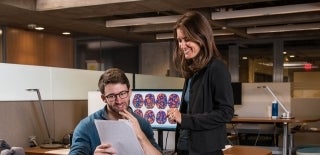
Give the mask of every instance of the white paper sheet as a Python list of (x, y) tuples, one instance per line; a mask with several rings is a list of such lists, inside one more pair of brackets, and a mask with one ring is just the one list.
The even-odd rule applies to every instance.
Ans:
[(113, 147), (117, 150), (117, 154), (120, 155), (144, 155), (144, 153), (140, 144), (136, 136), (132, 127), (131, 123), (126, 120), (114, 121), (116, 120), (95, 120), (95, 124), (100, 138), (101, 143), (111, 143)]

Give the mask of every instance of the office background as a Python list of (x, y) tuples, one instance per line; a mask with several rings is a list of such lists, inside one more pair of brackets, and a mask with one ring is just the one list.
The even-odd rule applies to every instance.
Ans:
[[(243, 92), (244, 104), (236, 107), (240, 115), (245, 114), (264, 115), (265, 106), (252, 107), (255, 102), (265, 105), (271, 101), (263, 93), (252, 96), (253, 90), (245, 88), (253, 88), (257, 85), (268, 81), (276, 89), (277, 93), (286, 92), (283, 98), (296, 116), (319, 116), (319, 107), (320, 87), (317, 81), (319, 79), (320, 43), (319, 35), (312, 36), (308, 35), (297, 37), (277, 37), (265, 39), (241, 40), (232, 41), (216, 40), (219, 49), (228, 63), (233, 82), (241, 82), (246, 83)], [(12, 64), (33, 65), (45, 67), (57, 67), (65, 69), (67, 73), (81, 69), (93, 72), (95, 77), (108, 67), (120, 67), (128, 73), (140, 74), (157, 78), (164, 78), (179, 77), (172, 67), (172, 40), (158, 40), (154, 42), (147, 41), (138, 43), (130, 41), (126, 42), (108, 37), (98, 36), (83, 37), (65, 36), (27, 29), (3, 25), (0, 32), (0, 62)], [(10, 144), (21, 146), (28, 146), (28, 136), (36, 135), (40, 142), (46, 139), (46, 135), (39, 108), (30, 96), (22, 100), (24, 90), (11, 93), (17, 97), (12, 100), (6, 99), (10, 85), (19, 85), (30, 82), (23, 73), (28, 73), (24, 65), (21, 70), (8, 70), (6, 64), (1, 64), (1, 71), (2, 75), (1, 86), (2, 99), (0, 103), (0, 116), (1, 128), (0, 138), (7, 139)], [(55, 139), (59, 140), (66, 134), (71, 132), (80, 119), (86, 116), (88, 107), (85, 94), (81, 94), (81, 98), (53, 98), (52, 95), (61, 91), (52, 89), (44, 92), (45, 102), (49, 117), (49, 125)], [(313, 143), (319, 144), (319, 134), (300, 133), (296, 135), (298, 144)], [(42, 81), (51, 76), (50, 72), (45, 71), (38, 74), (31, 74), (32, 78), (39, 79), (29, 84), (47, 83)], [(146, 88), (160, 89), (166, 84), (153, 85), (152, 80), (140, 84)], [(89, 81), (92, 85), (89, 90), (96, 90), (96, 81), (94, 78)], [(319, 127), (318, 123), (310, 124), (310, 126)], [(71, 91), (62, 95), (69, 96)], [(316, 14), (311, 17), (316, 21)], [(6, 80), (14, 80), (11, 84)], [(315, 35), (320, 30), (314, 30)], [(83, 86), (80, 82), (78, 86)], [(311, 67), (308, 63), (312, 63)], [(86, 87), (85, 91), (89, 91)]]
[[(92, 104), (88, 103), (88, 92), (97, 91), (97, 83), (99, 76), (103, 71), (98, 71), (38, 66), (1, 63), (0, 69), (4, 76), (0, 78), (2, 87), (0, 89), (0, 120), (3, 125), (0, 126), (1, 130), (0, 136), (5, 139), (10, 143), (17, 146), (29, 146), (29, 136), (36, 136), (39, 144), (47, 140), (47, 136), (36, 93), (25, 91), (29, 88), (38, 88), (41, 92), (48, 118), (48, 123), (51, 135), (56, 141), (61, 141), (66, 134), (70, 133), (81, 119), (87, 116), (90, 109), (96, 109), (103, 106), (95, 103), (92, 108)], [(311, 89), (300, 89), (292, 90), (292, 83), (286, 82), (266, 82), (262, 83), (243, 83), (242, 94), (242, 105), (235, 105), (236, 113), (241, 117), (268, 117), (268, 107), (274, 99), (266, 90), (257, 88), (259, 86), (266, 85), (270, 87), (281, 101), (292, 113), (296, 117), (315, 116), (319, 117), (319, 99), (312, 94), (316, 94), (318, 91)], [(131, 84), (137, 89), (178, 89), (182, 87), (183, 83), (183, 78), (127, 73)], [(300, 133), (296, 135), (296, 144), (318, 144), (319, 134), (305, 133)], [(294, 78), (298, 80), (297, 84), (301, 84), (299, 80), (303, 81), (307, 78), (311, 77), (316, 79), (320, 77), (319, 73), (296, 74)], [(166, 144), (168, 150), (173, 148), (173, 135), (172, 131)], [(308, 127), (319, 127), (319, 123), (308, 123)], [(303, 82), (303, 84), (312, 84), (312, 82)], [(279, 108), (279, 113), (284, 112)]]

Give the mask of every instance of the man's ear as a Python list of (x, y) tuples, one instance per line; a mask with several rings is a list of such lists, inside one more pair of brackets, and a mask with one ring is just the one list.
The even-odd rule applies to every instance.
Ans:
[(103, 102), (106, 102), (106, 97), (102, 94), (101, 93), (101, 98)]

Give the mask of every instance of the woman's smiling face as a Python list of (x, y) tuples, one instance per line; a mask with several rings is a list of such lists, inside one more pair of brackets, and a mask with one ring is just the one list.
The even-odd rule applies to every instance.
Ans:
[(190, 40), (190, 38), (186, 38), (186, 37), (183, 31), (179, 28), (177, 28), (177, 38), (179, 45), (179, 47), (183, 53), (185, 57), (185, 59), (192, 59), (196, 57), (200, 51), (200, 46), (195, 42)]

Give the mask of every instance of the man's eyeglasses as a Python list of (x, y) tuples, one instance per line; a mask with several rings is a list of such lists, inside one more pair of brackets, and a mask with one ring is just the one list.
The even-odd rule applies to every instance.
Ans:
[(112, 102), (111, 103), (115, 101), (117, 96), (122, 99), (126, 98), (127, 96), (128, 98), (129, 91), (121, 91), (120, 93), (116, 94), (110, 94), (106, 96), (105, 96), (108, 102)]

